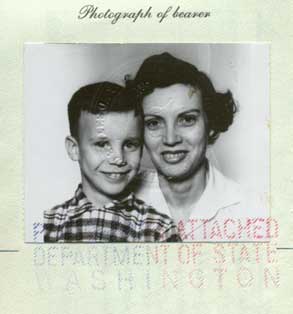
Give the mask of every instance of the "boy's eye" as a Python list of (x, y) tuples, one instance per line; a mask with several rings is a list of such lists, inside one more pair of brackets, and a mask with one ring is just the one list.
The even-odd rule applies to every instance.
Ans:
[(110, 148), (110, 145), (108, 141), (98, 141), (94, 143), (94, 147), (95, 146), (99, 148)]
[(160, 120), (155, 118), (151, 119), (145, 121), (145, 126), (150, 130), (156, 130), (160, 128), (161, 124)]
[(126, 150), (130, 151), (134, 151), (139, 148), (140, 148), (141, 144), (142, 143), (138, 140), (131, 140), (126, 142), (125, 142), (124, 146)]
[(195, 115), (186, 115), (179, 117), (178, 121), (179, 125), (184, 126), (191, 126), (195, 124), (197, 120), (197, 116)]

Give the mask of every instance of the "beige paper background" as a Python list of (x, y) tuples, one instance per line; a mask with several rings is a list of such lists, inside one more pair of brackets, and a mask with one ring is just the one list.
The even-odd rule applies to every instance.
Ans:
[[(293, 151), (292, 147), (293, 129), (292, 89), (293, 73), (293, 5), (292, 1), (182, 1), (178, 2), (182, 9), (192, 11), (202, 10), (211, 11), (212, 15), (209, 19), (174, 20), (169, 18), (159, 25), (157, 19), (138, 21), (134, 24), (125, 20), (112, 25), (107, 21), (76, 20), (78, 11), (85, 3), (81, 1), (35, 1), (15, 2), (2, 0), (0, 6), (0, 30), (1, 38), (0, 61), (0, 157), (1, 229), (0, 248), (1, 279), (0, 284), (1, 313), (9, 314), (36, 313), (40, 314), (95, 313), (228, 313), (261, 314), (290, 313), (293, 306), (293, 250), (276, 250), (276, 247), (293, 247), (293, 200), (292, 187)], [(23, 173), (23, 62), (23, 42), (43, 42), (260, 42), (271, 42), (271, 213), (279, 221), (279, 237), (273, 240), (271, 246), (260, 245), (257, 250), (255, 244), (235, 245), (233, 255), (231, 246), (204, 245), (200, 247), (201, 255), (197, 260), (192, 258), (199, 248), (174, 244), (167, 247), (167, 265), (162, 260), (164, 246), (148, 245), (137, 247), (133, 245), (105, 245), (96, 249), (110, 251), (106, 264), (104, 254), (98, 251), (97, 255), (101, 260), (86, 258), (90, 246), (41, 246), (24, 244)], [(154, 12), (178, 5), (173, 1), (109, 1), (94, 3), (103, 9), (124, 10), (135, 10), (152, 6)], [(131, 252), (129, 261), (118, 258), (126, 248)], [(223, 269), (223, 281), (221, 289), (217, 274), (217, 268)], [(147, 248), (152, 252), (148, 266), (145, 254)], [(60, 257), (61, 251), (65, 254), (73, 254), (62, 261)], [(158, 260), (153, 256), (156, 249), (160, 251)], [(132, 281), (119, 281), (119, 278), (132, 278)]]

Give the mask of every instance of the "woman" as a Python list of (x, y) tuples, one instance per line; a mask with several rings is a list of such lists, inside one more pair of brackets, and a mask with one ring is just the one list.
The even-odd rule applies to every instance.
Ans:
[[(227, 178), (216, 169), (206, 157), (207, 146), (213, 144), (221, 133), (226, 131), (232, 123), (236, 108), (231, 92), (223, 93), (216, 92), (209, 78), (194, 66), (167, 53), (149, 57), (142, 64), (133, 81), (128, 80), (126, 85), (135, 92), (142, 105), (144, 116), (144, 130), (145, 144), (157, 172), (155, 175), (147, 174), (137, 185), (137, 193), (139, 197), (173, 218), (177, 224), (184, 240), (224, 240), (231, 239), (235, 232), (231, 233), (231, 218), (243, 215), (243, 198), (238, 184)], [(215, 217), (217, 222), (221, 221), (221, 225), (215, 226)]]

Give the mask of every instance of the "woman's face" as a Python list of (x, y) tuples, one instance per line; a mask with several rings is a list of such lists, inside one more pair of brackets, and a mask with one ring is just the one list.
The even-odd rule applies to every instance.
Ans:
[(205, 114), (202, 107), (201, 92), (188, 85), (179, 84), (175, 84), (168, 87), (162, 88), (157, 88), (149, 95), (144, 98), (143, 102), (143, 106), (145, 129), (145, 144), (151, 157), (152, 161), (158, 172), (166, 178), (178, 181), (184, 180), (194, 175), (203, 163), (206, 151), (208, 136)]

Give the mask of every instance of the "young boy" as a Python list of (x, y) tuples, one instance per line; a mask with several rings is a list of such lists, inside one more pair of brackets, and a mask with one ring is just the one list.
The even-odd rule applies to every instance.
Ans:
[(81, 174), (81, 183), (78, 187), (73, 198), (58, 206), (44, 213), (44, 242), (51, 242), (137, 242), (180, 241), (176, 228), (171, 218), (158, 212), (154, 209), (135, 197), (133, 193), (129, 192), (131, 184), (139, 169), (142, 152), (142, 144), (143, 132), (141, 112), (136, 105), (135, 97), (131, 97), (124, 88), (116, 84), (107, 81), (81, 87), (72, 97), (68, 106), (68, 112), (71, 136), (66, 137), (66, 147), (69, 157), (74, 161), (78, 161)]

